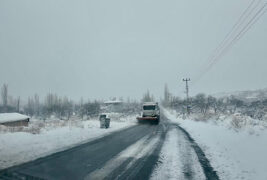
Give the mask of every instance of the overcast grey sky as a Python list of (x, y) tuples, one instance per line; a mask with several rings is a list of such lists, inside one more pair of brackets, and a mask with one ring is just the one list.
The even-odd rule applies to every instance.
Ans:
[[(157, 97), (162, 96), (164, 84), (168, 84), (171, 91), (176, 95), (184, 96), (183, 92), (184, 86), (182, 77), (189, 77), (194, 80), (212, 52), (230, 30), (251, 0), (203, 0), (199, 1), (183, 0), (71, 0), (0, 0), (0, 85), (8, 83), (11, 95), (26, 97), (36, 92), (42, 96), (49, 92), (53, 92), (76, 99), (81, 97), (105, 99), (116, 96), (139, 98), (148, 89)], [(267, 14), (265, 14), (225, 56), (191, 88), (191, 94), (202, 92), (208, 93), (263, 88), (267, 87), (267, 45)]]

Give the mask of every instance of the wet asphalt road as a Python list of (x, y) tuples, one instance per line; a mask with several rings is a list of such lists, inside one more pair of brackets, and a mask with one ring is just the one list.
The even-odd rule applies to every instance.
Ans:
[[(143, 124), (137, 125), (87, 143), (43, 158), (38, 159), (34, 161), (0, 171), (0, 179), (50, 179), (63, 180), (102, 179), (149, 179), (156, 164), (160, 164), (159, 157), (160, 151), (164, 143), (167, 132), (171, 129), (175, 128), (195, 152), (196, 153), (206, 179), (219, 179), (216, 173), (210, 165), (208, 160), (203, 152), (186, 131), (176, 124), (172, 124), (163, 116), (159, 125), (147, 124)], [(192, 179), (190, 175), (190, 171), (184, 173), (185, 175), (183, 179)], [(190, 160), (189, 154), (184, 156)]]

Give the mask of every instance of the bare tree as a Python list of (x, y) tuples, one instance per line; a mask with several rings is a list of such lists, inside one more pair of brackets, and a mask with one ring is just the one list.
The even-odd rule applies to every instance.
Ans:
[(34, 96), (34, 114), (38, 116), (40, 115), (40, 103), (38, 94), (36, 93)]
[(84, 104), (85, 112), (86, 110), (87, 119), (90, 117), (99, 115), (100, 111), (100, 103), (97, 101), (92, 102), (88, 101), (88, 103)]
[(170, 106), (170, 103), (172, 102), (170, 102), (172, 98), (171, 99), (171, 95), (168, 88), (167, 84), (165, 84), (164, 89), (164, 94), (163, 105), (166, 107)]
[(199, 94), (197, 94), (194, 98), (194, 106), (198, 109), (199, 109), (202, 114), (205, 114), (206, 106), (206, 98), (205, 94), (201, 93)]
[(62, 110), (64, 115), (67, 116), (68, 121), (70, 117), (71, 116), (73, 104), (71, 100), (70, 100), (66, 97), (64, 97), (62, 103)]
[(45, 114), (49, 116), (53, 113), (55, 112), (55, 111), (56, 95), (52, 94), (53, 93), (49, 93), (46, 95), (45, 102)]
[(209, 95), (207, 99), (207, 106), (208, 110), (210, 108), (212, 108), (215, 114), (217, 113), (217, 102), (216, 98), (210, 95)]
[(20, 95), (17, 99), (16, 109), (19, 114), (20, 111)]
[(148, 89), (147, 92), (143, 95), (142, 102), (153, 102), (154, 100), (153, 94), (152, 96), (149, 91)]
[(28, 97), (28, 102), (25, 110), (26, 112), (29, 116), (33, 116), (34, 114), (34, 100), (30, 97)]
[(7, 84), (3, 84), (1, 91), (2, 103), (3, 103), (4, 111), (7, 111), (8, 99), (8, 85)]
[(244, 102), (242, 100), (235, 98), (237, 97), (231, 96), (229, 100), (229, 102), (228, 100), (230, 107), (229, 105), (230, 109), (229, 107), (230, 113), (234, 114), (236, 112), (237, 108), (238, 108), (244, 105)]
[(79, 106), (79, 110), (78, 111), (82, 120), (83, 120), (84, 115), (85, 113), (85, 112), (84, 108), (85, 110), (84, 105), (84, 101), (82, 97), (81, 97)]

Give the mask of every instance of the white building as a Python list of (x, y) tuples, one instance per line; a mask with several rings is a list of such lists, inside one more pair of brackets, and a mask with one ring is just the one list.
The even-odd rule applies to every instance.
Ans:
[(105, 111), (112, 112), (122, 112), (123, 110), (123, 102), (118, 100), (112, 100), (104, 102), (104, 107)]

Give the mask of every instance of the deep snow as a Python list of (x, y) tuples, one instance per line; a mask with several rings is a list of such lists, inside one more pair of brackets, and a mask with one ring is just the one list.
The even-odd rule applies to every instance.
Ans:
[(173, 122), (178, 123), (182, 127), (186, 129), (199, 145), (205, 153), (211, 164), (218, 173), (221, 180), (236, 180), (240, 179), (245, 180), (253, 180), (251, 179), (263, 180), (267, 180), (267, 173), (266, 169), (267, 165), (267, 130), (263, 127), (259, 128), (257, 125), (255, 128), (251, 126), (238, 130), (229, 127), (229, 121), (227, 120), (224, 122), (215, 123), (211, 121), (206, 122), (180, 118), (175, 111), (165, 110), (165, 115)]

